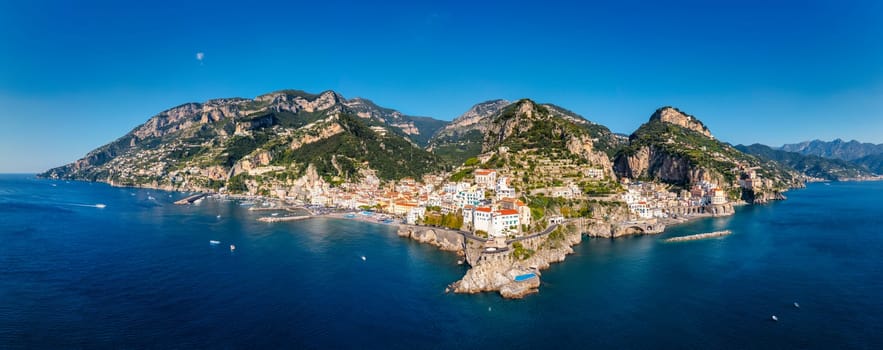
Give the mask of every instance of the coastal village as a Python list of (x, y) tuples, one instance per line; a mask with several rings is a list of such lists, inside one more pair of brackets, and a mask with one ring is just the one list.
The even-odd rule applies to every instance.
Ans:
[(225, 99), (182, 105), (160, 113), (125, 136), (91, 152), (76, 162), (47, 171), (41, 176), (106, 182), (118, 186), (132, 186), (200, 192), (178, 203), (195, 203), (208, 193), (239, 200), (260, 215), (259, 221), (273, 223), (330, 217), (398, 225), (398, 235), (458, 253), (458, 262), (471, 266), (464, 277), (447, 288), (460, 294), (496, 291), (510, 299), (538, 291), (540, 270), (564, 259), (585, 236), (608, 238), (663, 233), (666, 227), (696, 218), (734, 214), (734, 205), (781, 199), (783, 190), (800, 185), (800, 177), (793, 172), (745, 154), (715, 139), (701, 121), (670, 106), (657, 109), (643, 125), (627, 138), (563, 108), (526, 99), (510, 102), (501, 100), (482, 102), (449, 123), (407, 116), (362, 99), (346, 99), (332, 91), (315, 94), (285, 90), (247, 99)]
[[(596, 201), (626, 208), (627, 215), (621, 216), (602, 230), (594, 230), (590, 235), (605, 237), (615, 237), (634, 234), (659, 234), (666, 226), (701, 217), (732, 215), (737, 202), (718, 184), (704, 180), (686, 189), (656, 182), (631, 181), (625, 177), (617, 181), (618, 187), (614, 193), (602, 196), (594, 196), (587, 193), (575, 182), (522, 191), (513, 186), (513, 176), (507, 169), (475, 168), (458, 181), (452, 181), (449, 174), (426, 175), (420, 180), (409, 178), (385, 183), (370, 173), (356, 183), (346, 182), (334, 186), (319, 180), (312, 186), (293, 191), (280, 188), (270, 193), (282, 206), (303, 208), (335, 217), (400, 225), (400, 235), (460, 253), (463, 257), (461, 263), (469, 262), (477, 274), (483, 269), (492, 271), (480, 282), (471, 282), (478, 287), (462, 287), (464, 280), (451, 287), (451, 291), (468, 292), (499, 290), (504, 296), (517, 298), (536, 291), (539, 284), (539, 268), (562, 259), (579, 240), (571, 237), (566, 246), (557, 245), (554, 256), (537, 263), (545, 239), (556, 233), (562, 235), (557, 226), (580, 225), (574, 238), (589, 231), (586, 226), (603, 220), (575, 213), (548, 212), (530, 205), (532, 199), (543, 198), (570, 201)], [(765, 185), (765, 181), (751, 168), (733, 169), (739, 175), (738, 186), (748, 189)], [(584, 173), (590, 181), (611, 181), (601, 169), (589, 168)], [(261, 217), (261, 221), (274, 222), (301, 220), (310, 216)]]

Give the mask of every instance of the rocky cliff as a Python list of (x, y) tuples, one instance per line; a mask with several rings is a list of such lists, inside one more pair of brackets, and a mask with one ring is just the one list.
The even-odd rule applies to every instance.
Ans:
[[(771, 197), (790, 188), (801, 186), (805, 177), (775, 162), (765, 161), (744, 153), (727, 144), (714, 139), (706, 126), (696, 118), (671, 107), (664, 107), (653, 113), (648, 122), (644, 124), (629, 137), (629, 144), (618, 151), (615, 160), (614, 168), (617, 174), (623, 177), (639, 180), (656, 180), (684, 187), (688, 187), (704, 181), (711, 182), (728, 191), (732, 200), (743, 199), (741, 192), (746, 183), (742, 181), (745, 176), (761, 176), (758, 180), (750, 182), (748, 189), (756, 193), (768, 193)], [(748, 196), (748, 198), (759, 198), (764, 196)]]
[(710, 138), (713, 138), (712, 134), (702, 122), (691, 115), (685, 113), (674, 107), (667, 106), (658, 109), (650, 116), (650, 121), (656, 121), (676, 125), (686, 129), (691, 130)]

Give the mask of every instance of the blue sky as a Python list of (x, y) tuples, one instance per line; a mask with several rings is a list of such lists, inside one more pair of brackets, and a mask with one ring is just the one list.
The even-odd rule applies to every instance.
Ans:
[(599, 2), (509, 1), (496, 3), (469, 1), (348, 3), (331, 1), (226, 3), (222, 2), (0, 1), (0, 172), (35, 172), (75, 160), (92, 149), (118, 137), (162, 110), (186, 102), (233, 96), (250, 97), (286, 87), (316, 92), (332, 89), (348, 97), (362, 96), (409, 114), (452, 119), (476, 103), (489, 99), (526, 97), (563, 106), (624, 134), (635, 130), (658, 106), (673, 105), (702, 119), (720, 139), (736, 144), (758, 142), (775, 145), (816, 138), (841, 138), (883, 143), (883, 3), (871, 1), (681, 1), (650, 4), (640, 1)]

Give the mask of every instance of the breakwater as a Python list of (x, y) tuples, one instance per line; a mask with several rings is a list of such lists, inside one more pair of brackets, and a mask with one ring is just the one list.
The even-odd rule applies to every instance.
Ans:
[(303, 216), (295, 216), (273, 217), (262, 217), (258, 219), (258, 221), (270, 223), (280, 222), (297, 221), (312, 218), (312, 216), (305, 215)]
[(732, 233), (730, 230), (723, 230), (725, 231), (720, 231), (698, 234), (690, 235), (686, 236), (676, 237), (665, 239), (664, 242), (680, 242), (696, 240), (726, 236)]

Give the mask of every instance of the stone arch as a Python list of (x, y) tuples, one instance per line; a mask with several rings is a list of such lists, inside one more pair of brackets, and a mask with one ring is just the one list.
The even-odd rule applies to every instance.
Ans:
[(627, 234), (643, 234), (646, 232), (645, 231), (642, 227), (634, 225), (626, 227), (624, 233)]

